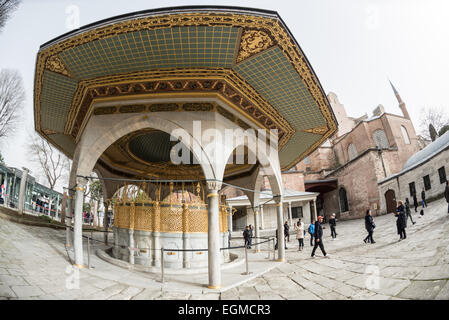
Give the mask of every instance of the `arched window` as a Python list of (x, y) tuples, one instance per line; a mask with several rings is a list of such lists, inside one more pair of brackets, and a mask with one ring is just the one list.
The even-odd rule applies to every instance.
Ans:
[(357, 150), (354, 144), (350, 144), (348, 147), (348, 154), (349, 160), (352, 160), (357, 157)]
[(406, 144), (410, 144), (410, 141), (408, 133), (405, 127), (403, 126), (401, 126), (401, 129), (402, 133), (405, 143)]
[(306, 165), (311, 163), (310, 158), (308, 155), (305, 159), (304, 157), (304, 164), (306, 164)]
[(348, 203), (347, 196), (345, 188), (342, 187), (341, 189), (340, 187), (339, 194), (340, 208), (341, 212), (345, 212), (349, 211), (349, 207)]
[(389, 146), (388, 140), (384, 131), (382, 130), (376, 130), (373, 135), (373, 139), (377, 147), (382, 149), (384, 148), (388, 148)]

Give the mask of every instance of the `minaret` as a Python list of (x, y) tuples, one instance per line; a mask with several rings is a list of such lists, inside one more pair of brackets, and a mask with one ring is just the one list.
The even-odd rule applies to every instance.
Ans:
[(411, 120), (405, 104), (402, 100), (398, 92), (393, 85), (389, 79), (389, 81), (391, 86), (397, 99), (399, 103), (399, 106), (402, 111), (404, 117), (407, 119)]

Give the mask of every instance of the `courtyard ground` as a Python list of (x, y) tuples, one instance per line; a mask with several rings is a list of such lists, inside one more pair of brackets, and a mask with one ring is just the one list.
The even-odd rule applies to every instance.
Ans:
[[(408, 223), (407, 239), (399, 242), (396, 232), (395, 219), (392, 214), (376, 217), (375, 244), (365, 244), (362, 240), (366, 234), (363, 219), (347, 221), (337, 223), (337, 241), (330, 240), (330, 228), (326, 224), (324, 243), (330, 258), (323, 258), (318, 248), (315, 259), (310, 257), (311, 249), (307, 235), (305, 241), (305, 251), (298, 252), (295, 236), (291, 235), (286, 255), (288, 262), (281, 263), (266, 259), (267, 250), (257, 254), (250, 252), (249, 256), (251, 275), (243, 276), (244, 263), (223, 271), (223, 291), (209, 290), (203, 286), (207, 281), (207, 274), (182, 276), (168, 275), (166, 283), (161, 284), (159, 275), (128, 270), (111, 264), (93, 255), (91, 259), (92, 269), (82, 269), (79, 273), (79, 289), (74, 280), (75, 276), (68, 257), (73, 257), (73, 251), (65, 249), (65, 231), (24, 225), (0, 218), (0, 299), (209, 299), (237, 299), (248, 300), (271, 299), (449, 299), (449, 217), (446, 203), (443, 199), (430, 204), (423, 217), (413, 213), (416, 224)], [(237, 250), (237, 254), (242, 257), (244, 252)], [(102, 235), (98, 233), (95, 237), (101, 239)], [(103, 245), (95, 245), (100, 249), (104, 249)], [(269, 234), (269, 230), (262, 233)]]

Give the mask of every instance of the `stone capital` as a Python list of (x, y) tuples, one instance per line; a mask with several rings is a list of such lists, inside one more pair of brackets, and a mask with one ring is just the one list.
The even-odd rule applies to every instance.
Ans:
[(80, 190), (81, 188), (83, 192), (84, 191), (86, 187), (87, 183), (87, 179), (82, 177), (77, 177), (76, 181), (77, 183), (76, 188), (75, 186), (75, 190)]
[(219, 191), (220, 190), (222, 186), (222, 182), (220, 181), (208, 181), (206, 182), (207, 186), (209, 192), (215, 191)]
[(276, 203), (277, 204), (282, 204), (282, 200), (283, 200), (281, 195), (276, 195), (272, 197), (274, 198), (273, 199)]

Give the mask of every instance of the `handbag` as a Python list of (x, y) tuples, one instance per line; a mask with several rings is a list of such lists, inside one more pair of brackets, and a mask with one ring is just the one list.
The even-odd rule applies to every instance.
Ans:
[(374, 222), (372, 225), (373, 229), (376, 228), (376, 224)]

